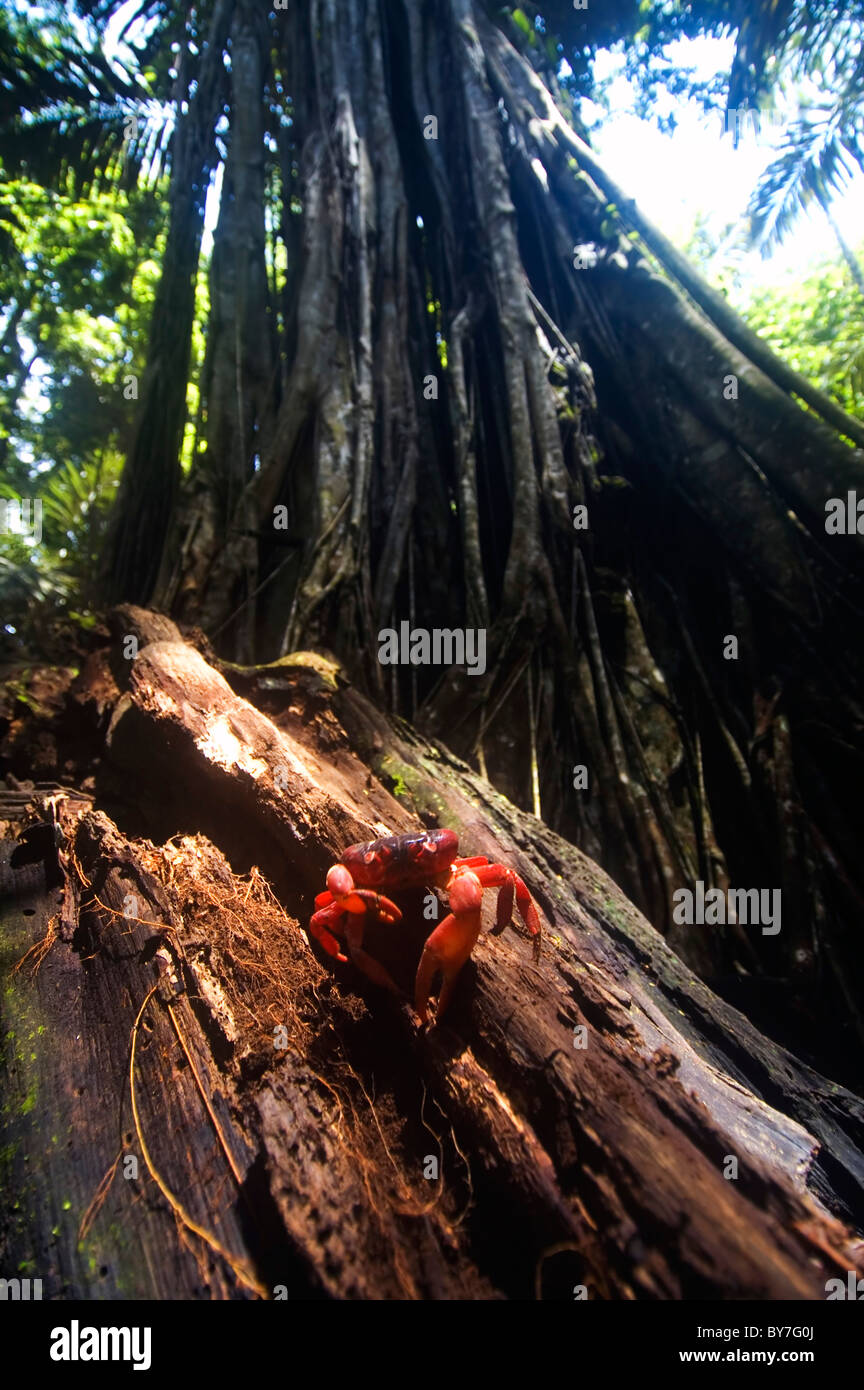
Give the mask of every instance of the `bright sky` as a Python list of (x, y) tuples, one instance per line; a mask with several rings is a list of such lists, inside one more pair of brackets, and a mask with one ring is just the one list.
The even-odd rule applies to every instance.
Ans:
[[(758, 177), (782, 139), (782, 126), (763, 123), (757, 138), (746, 132), (735, 151), (731, 134), (723, 135), (720, 117), (707, 121), (700, 104), (666, 96), (662, 115), (674, 110), (678, 126), (673, 137), (660, 134), (655, 125), (628, 115), (615, 115), (591, 133), (592, 143), (610, 174), (670, 239), (681, 245), (690, 236), (698, 213), (706, 214), (718, 231), (743, 214)], [(838, 254), (837, 243), (823, 213), (819, 209), (798, 221), (789, 236), (767, 261), (754, 251), (738, 266), (744, 277), (773, 282), (804, 272), (807, 262)], [(674, 64), (694, 68), (698, 79), (707, 79), (719, 69), (728, 71), (734, 45), (732, 39), (681, 40), (669, 46), (668, 55)], [(856, 248), (864, 234), (864, 175), (859, 171), (832, 205), (832, 213), (846, 240)], [(633, 96), (630, 84), (622, 77), (614, 77), (624, 63), (619, 55), (601, 54), (595, 68), (598, 79), (613, 78), (609, 94), (613, 112), (632, 108)], [(604, 114), (590, 103), (583, 104), (583, 118), (588, 123)]]

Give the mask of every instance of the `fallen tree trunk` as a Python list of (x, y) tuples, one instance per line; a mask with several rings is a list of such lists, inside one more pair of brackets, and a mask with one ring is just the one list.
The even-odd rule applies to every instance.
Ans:
[[(94, 758), (87, 799), (63, 789), (34, 796), (29, 841), (5, 840), (3, 938), (6, 1101), (3, 1117), (4, 1188), (15, 1195), (0, 1240), (3, 1268), (31, 1268), (57, 1297), (574, 1298), (738, 1297), (824, 1299), (827, 1280), (859, 1266), (864, 1164), (864, 1104), (767, 1039), (699, 982), (593, 861), (508, 802), (447, 750), (383, 715), (320, 658), (303, 653), (259, 669), (217, 668), (164, 619), (128, 607), (112, 615), (113, 642), (92, 654), (54, 719), (88, 729)], [(453, 826), (463, 853), (482, 853), (519, 871), (547, 918), (539, 964), (523, 931), (481, 937), (443, 1024), (423, 1033), (410, 1007), (309, 948), (303, 933), (327, 869), (347, 844), (426, 825)], [(430, 925), (428, 897), (400, 892), (401, 926), (370, 928), (366, 943), (408, 994)], [(9, 765), (26, 742), (23, 719), (6, 734)], [(10, 823), (20, 824), (20, 791), (12, 795)], [(123, 660), (130, 634), (139, 640), (137, 659)]]

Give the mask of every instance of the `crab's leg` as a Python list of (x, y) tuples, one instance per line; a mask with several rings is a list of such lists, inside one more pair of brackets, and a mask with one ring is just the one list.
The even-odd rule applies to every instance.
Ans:
[(541, 941), (541, 922), (535, 905), (529, 891), (521, 878), (511, 869), (499, 864), (486, 864), (473, 870), (483, 887), (500, 887), (497, 905), (495, 934), (499, 934), (509, 924), (512, 914), (514, 895), (519, 912), (534, 940), (534, 958), (539, 958)]
[(458, 916), (451, 913), (440, 923), (427, 940), (418, 969), (415, 984), (415, 1008), (422, 1024), (428, 1021), (427, 1009), (434, 977), (438, 970), (442, 970), (444, 981), (438, 1000), (436, 1017), (440, 1019), (448, 1005), (458, 974), (470, 956), (480, 931), (481, 915), (479, 909), (475, 913)]
[(438, 1001), (436, 1018), (440, 1019), (449, 1002), (456, 978), (470, 956), (479, 934), (481, 926), (482, 887), (473, 871), (455, 873), (448, 886), (452, 911), (435, 929), (427, 939), (418, 969), (415, 984), (415, 1008), (422, 1024), (427, 1022), (427, 1012), (432, 984), (436, 971), (442, 970), (444, 982)]
[(345, 926), (345, 935), (352, 961), (374, 983), (387, 989), (399, 997), (402, 993), (385, 967), (366, 951), (362, 945), (364, 930), (364, 918), (354, 915)]

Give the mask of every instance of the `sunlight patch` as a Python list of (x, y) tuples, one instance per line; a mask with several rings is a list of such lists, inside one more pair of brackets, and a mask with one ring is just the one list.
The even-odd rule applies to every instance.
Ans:
[(204, 738), (196, 741), (196, 745), (201, 753), (211, 761), (227, 769), (236, 767), (248, 772), (257, 780), (267, 772), (267, 765), (264, 761), (249, 756), (244, 745), (231, 730), (226, 719), (221, 717), (214, 721)]

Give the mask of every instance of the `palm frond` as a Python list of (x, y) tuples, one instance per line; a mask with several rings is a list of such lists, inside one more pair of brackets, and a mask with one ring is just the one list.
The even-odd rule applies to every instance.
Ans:
[[(121, 171), (127, 188), (136, 184), (156, 152), (164, 147), (164, 134), (154, 113), (163, 109), (153, 102), (140, 82), (106, 57), (98, 47), (85, 48), (78, 33), (64, 21), (53, 21), (42, 29), (20, 13), (0, 10), (0, 164), (7, 178), (25, 178), (62, 191), (84, 195)], [(133, 118), (137, 119), (139, 132), (133, 140), (127, 135)]]
[(855, 165), (861, 166), (860, 144), (852, 139), (830, 118), (822, 122), (800, 119), (795, 122), (777, 158), (770, 163), (758, 181), (747, 210), (751, 244), (758, 246), (766, 256), (784, 240), (800, 217), (815, 204), (825, 208), (851, 179)]

